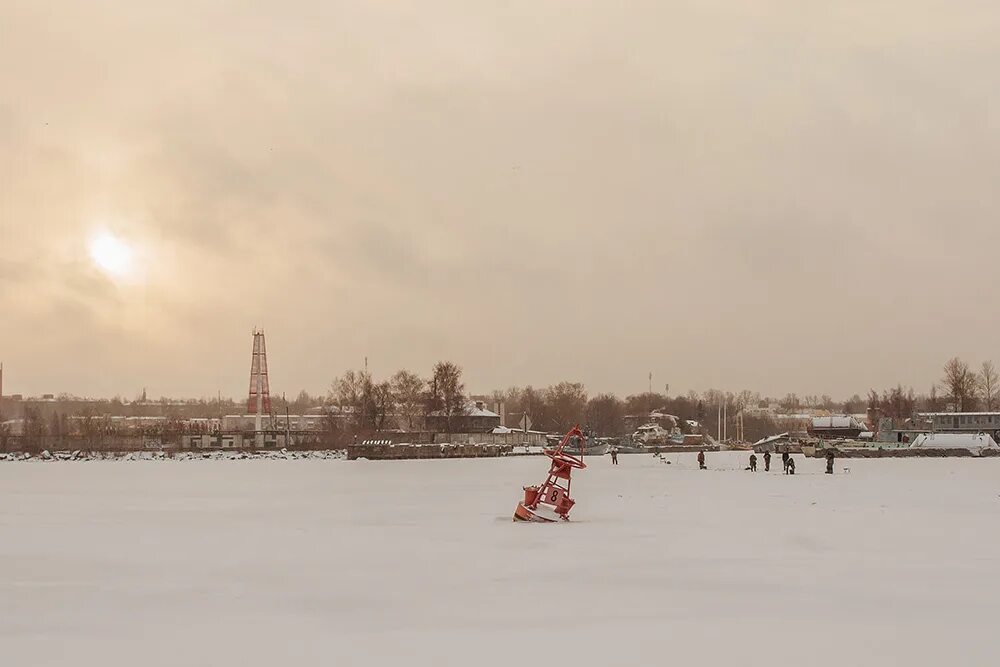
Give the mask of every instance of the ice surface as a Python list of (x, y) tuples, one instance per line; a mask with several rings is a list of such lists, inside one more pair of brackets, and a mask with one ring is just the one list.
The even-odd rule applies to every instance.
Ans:
[(646, 455), (620, 455), (618, 468), (603, 456), (574, 478), (572, 524), (515, 524), (509, 519), (525, 485), (542, 481), (544, 458), (396, 462), (299, 460), (4, 463), (0, 467), (0, 664), (13, 666), (378, 665), (772, 665), (1000, 665), (1000, 642), (995, 633), (1000, 599), (1000, 459), (838, 460), (834, 477), (821, 474), (825, 461), (799, 458), (796, 476), (744, 472), (747, 453), (708, 453), (709, 471), (697, 472), (693, 454), (671, 455), (669, 467)]

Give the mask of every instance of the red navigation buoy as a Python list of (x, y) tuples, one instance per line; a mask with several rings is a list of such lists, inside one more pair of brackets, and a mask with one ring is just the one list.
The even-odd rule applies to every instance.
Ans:
[[(547, 478), (541, 485), (524, 487), (524, 500), (518, 503), (513, 517), (513, 521), (549, 522), (566, 521), (570, 510), (576, 502), (569, 497), (572, 470), (586, 468), (583, 458), (585, 443), (585, 437), (578, 427), (574, 427), (566, 435), (555, 449), (545, 449), (543, 453), (551, 459), (551, 463)], [(564, 451), (565, 447), (575, 437), (580, 439), (580, 457), (574, 456)]]

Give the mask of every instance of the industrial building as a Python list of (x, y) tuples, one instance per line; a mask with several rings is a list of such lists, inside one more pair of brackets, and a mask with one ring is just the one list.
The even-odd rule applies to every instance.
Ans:
[(933, 432), (956, 433), (1000, 433), (1000, 412), (935, 412), (917, 414), (917, 425)]

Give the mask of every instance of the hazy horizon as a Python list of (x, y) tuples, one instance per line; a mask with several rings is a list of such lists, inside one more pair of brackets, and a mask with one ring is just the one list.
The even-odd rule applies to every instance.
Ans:
[(380, 378), (403, 367), (426, 376), (437, 360), (462, 365), (469, 391), (580, 380), (591, 391), (633, 394), (670, 385), (672, 394), (714, 388), (846, 397), (900, 383), (926, 393), (949, 357), (1000, 361), (988, 291), (1000, 279), (996, 184), (1000, 171), (1000, 4), (983, 2), (653, 2), (614, 6), (600, 2), (508, 2), (493, 7), (438, 1), (381, 3), (309, 2), (39, 3), (0, 0), (0, 357), (6, 367), (4, 393), (112, 395), (243, 396), (248, 380), (252, 326), (267, 332), (272, 392), (325, 391), (334, 377), (365, 364)]

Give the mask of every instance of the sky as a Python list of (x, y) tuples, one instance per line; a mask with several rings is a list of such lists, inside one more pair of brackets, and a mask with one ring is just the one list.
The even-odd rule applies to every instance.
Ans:
[(0, 0), (0, 358), (5, 366), (5, 393), (68, 392), (83, 395), (241, 396), (247, 390), (252, 327), (266, 331), (272, 392), (324, 391), (336, 376), (366, 363), (377, 378), (404, 368), (426, 375), (438, 359), (460, 364), (470, 391), (574, 380), (597, 392), (635, 393), (669, 384), (672, 393), (711, 388), (846, 395), (900, 383), (926, 392), (951, 356), (1000, 360), (995, 301), (1000, 249), (1000, 3), (968, 0), (594, 2), (395, 0), (389, 3), (318, 1), (47, 2)]

